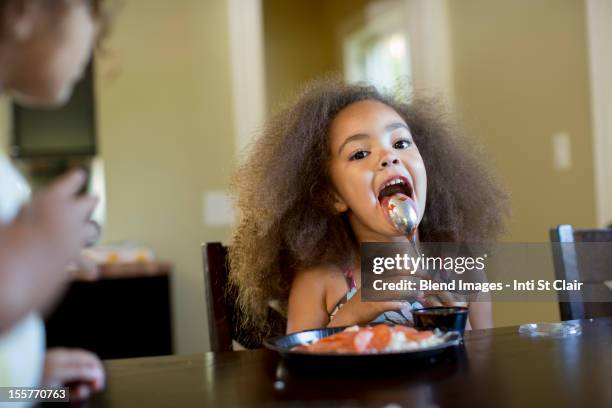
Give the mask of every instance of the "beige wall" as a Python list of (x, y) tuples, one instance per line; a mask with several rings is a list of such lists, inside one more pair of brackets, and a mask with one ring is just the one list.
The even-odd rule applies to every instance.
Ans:
[(269, 110), (273, 110), (289, 98), (299, 85), (311, 78), (315, 74), (330, 72), (334, 69), (334, 49), (329, 40), (330, 34), (324, 16), (321, 11), (323, 0), (262, 0), (263, 11), (266, 89)]
[[(459, 120), (467, 132), (481, 141), (512, 196), (513, 215), (507, 241), (549, 241), (548, 229), (558, 224), (568, 223), (581, 227), (595, 226), (594, 191), (585, 8), (582, 0), (462, 0), (461, 2), (449, 1), (450, 9), (456, 104)], [(496, 305), (495, 322), (500, 326), (532, 320), (558, 320), (557, 304)], [(557, 131), (566, 131), (570, 133), (572, 166), (567, 172), (554, 170), (552, 136)]]
[(267, 100), (269, 111), (273, 111), (292, 97), (306, 81), (328, 74), (342, 73), (342, 57), (337, 35), (342, 25), (338, 23), (362, 18), (367, 0), (262, 0), (263, 13)]
[[(517, 241), (548, 241), (548, 228), (560, 223), (569, 223), (582, 227), (594, 226), (595, 220), (587, 45), (584, 2), (579, 0), (516, 0), (511, 2), (500, 0), (464, 0), (460, 2), (450, 1), (452, 41), (458, 115), (465, 129), (482, 141), (513, 196), (513, 222), (507, 239)], [(572, 167), (567, 171), (556, 171), (553, 166), (552, 134), (559, 131), (568, 131), (571, 137)]]
[[(206, 331), (200, 243), (229, 238), (229, 228), (207, 228), (203, 223), (202, 196), (205, 191), (225, 189), (233, 166), (233, 137), (226, 0), (182, 0), (171, 4), (164, 0), (133, 0), (125, 2), (108, 44), (110, 54), (98, 60), (97, 73), (98, 116), (100, 150), (106, 166), (107, 198), (107, 224), (104, 237), (106, 242), (130, 239), (153, 248), (160, 259), (172, 261), (174, 265), (173, 288), (176, 352), (183, 353), (206, 350), (208, 346)], [(138, 302), (138, 294), (134, 293), (134, 302)]]

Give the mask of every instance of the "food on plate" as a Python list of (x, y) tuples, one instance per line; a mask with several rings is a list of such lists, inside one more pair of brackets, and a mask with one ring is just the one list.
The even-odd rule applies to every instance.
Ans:
[(384, 324), (372, 326), (360, 327), (356, 325), (348, 327), (342, 331), (307, 344), (296, 346), (291, 350), (315, 353), (361, 353), (365, 354), (417, 350), (442, 344), (444, 340), (440, 333), (429, 331), (419, 331), (411, 327), (399, 325), (391, 326)]

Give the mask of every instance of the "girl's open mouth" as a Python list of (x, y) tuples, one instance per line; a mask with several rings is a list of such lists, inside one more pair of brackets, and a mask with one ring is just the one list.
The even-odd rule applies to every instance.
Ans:
[(389, 198), (396, 194), (401, 194), (405, 195), (408, 199), (414, 200), (413, 194), (414, 192), (413, 188), (411, 184), (407, 178), (400, 176), (396, 176), (384, 183), (378, 194), (378, 199), (382, 207), (386, 208)]
[(378, 194), (378, 199), (385, 217), (392, 226), (396, 227), (390, 217), (390, 204), (389, 202), (391, 198), (396, 195), (401, 195), (402, 201), (409, 200), (414, 208), (416, 209), (416, 204), (414, 200), (414, 190), (412, 185), (407, 178), (400, 176), (396, 176), (385, 182), (380, 190)]

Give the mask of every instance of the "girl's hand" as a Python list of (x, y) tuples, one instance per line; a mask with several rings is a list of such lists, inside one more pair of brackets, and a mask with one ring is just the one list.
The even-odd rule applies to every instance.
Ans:
[(87, 399), (94, 392), (100, 391), (104, 388), (105, 380), (105, 373), (100, 359), (94, 354), (88, 351), (79, 349), (54, 348), (47, 351), (45, 359), (45, 365), (43, 379), (43, 385), (49, 387), (70, 386), (70, 399), (77, 401)]
[(394, 301), (366, 302), (361, 300), (361, 289), (359, 289), (351, 298), (336, 314), (333, 319), (329, 322), (328, 327), (332, 327), (345, 326), (357, 324), (367, 324), (386, 311), (396, 311), (402, 308), (404, 302)]
[(451, 293), (446, 291), (428, 291), (424, 293), (423, 302), (422, 302), (424, 307), (466, 307), (469, 305), (462, 299), (460, 299)]

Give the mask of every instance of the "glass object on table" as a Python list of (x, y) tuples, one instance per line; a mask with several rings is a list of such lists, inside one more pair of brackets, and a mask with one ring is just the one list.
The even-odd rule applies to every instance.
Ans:
[(523, 335), (534, 337), (551, 337), (560, 338), (580, 335), (582, 331), (580, 324), (576, 322), (568, 321), (563, 322), (545, 323), (530, 323), (524, 324), (519, 327), (519, 333)]

